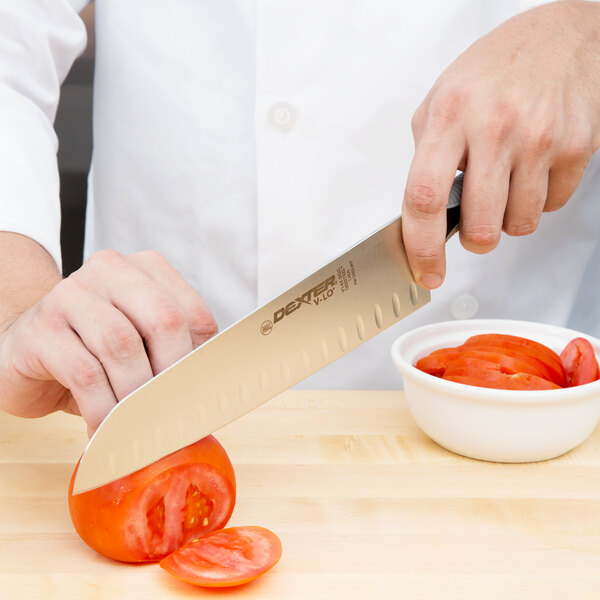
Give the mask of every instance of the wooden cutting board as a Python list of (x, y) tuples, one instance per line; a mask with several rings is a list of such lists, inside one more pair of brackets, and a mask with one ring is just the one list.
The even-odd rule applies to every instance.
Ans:
[(67, 483), (87, 439), (81, 419), (58, 413), (40, 420), (23, 420), (0, 414), (0, 599), (114, 599), (216, 598), (220, 593), (238, 599), (282, 600), (425, 599), (429, 600), (502, 599), (600, 599), (600, 428), (586, 443), (564, 456), (549, 462), (525, 465), (502, 465), (469, 460), (445, 451), (422, 434), (412, 420), (401, 392), (315, 392), (293, 391), (279, 397), (222, 430), (218, 436), (234, 463), (238, 480), (238, 501), (230, 525), (263, 525), (280, 534), (285, 552), (279, 565), (265, 577), (236, 591), (208, 592), (177, 581), (155, 565), (133, 566), (115, 563), (98, 555), (81, 542), (71, 526), (66, 503)]

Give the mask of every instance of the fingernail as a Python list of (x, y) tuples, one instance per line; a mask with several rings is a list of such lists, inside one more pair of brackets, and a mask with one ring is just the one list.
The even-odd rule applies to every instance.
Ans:
[(425, 273), (420, 277), (420, 282), (423, 286), (431, 289), (436, 288), (440, 286), (442, 282), (442, 278), (439, 274), (433, 273)]

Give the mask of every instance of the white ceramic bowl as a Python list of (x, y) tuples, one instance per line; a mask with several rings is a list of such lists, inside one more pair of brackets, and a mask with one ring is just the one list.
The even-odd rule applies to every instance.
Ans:
[(600, 420), (600, 381), (581, 386), (557, 390), (528, 391), (500, 390), (470, 386), (448, 381), (426, 374), (413, 366), (416, 361), (436, 349), (461, 345), (470, 336), (483, 333), (503, 333), (525, 337), (542, 343), (559, 353), (570, 340), (576, 337), (586, 337), (600, 356), (600, 341), (576, 331), (538, 323), (504, 320), (466, 320), (438, 323), (415, 329), (398, 338), (392, 346), (392, 359), (403, 376), (406, 399), (414, 419), (424, 432), (440, 445), (458, 454), (477, 459), (500, 462), (530, 462), (551, 459), (567, 452), (581, 443), (590, 435)]

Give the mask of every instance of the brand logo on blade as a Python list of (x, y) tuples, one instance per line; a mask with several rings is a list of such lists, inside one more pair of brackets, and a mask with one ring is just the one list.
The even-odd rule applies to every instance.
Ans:
[(332, 275), (303, 294), (279, 309), (275, 311), (272, 321), (268, 320), (264, 321), (260, 327), (261, 334), (268, 335), (273, 329), (275, 325), (287, 316), (301, 308), (304, 304), (318, 306), (320, 303), (325, 301), (333, 295), (336, 282), (336, 276)]
[(267, 335), (272, 332), (273, 326), (273, 322), (270, 320), (266, 320), (261, 324), (260, 331), (262, 335)]

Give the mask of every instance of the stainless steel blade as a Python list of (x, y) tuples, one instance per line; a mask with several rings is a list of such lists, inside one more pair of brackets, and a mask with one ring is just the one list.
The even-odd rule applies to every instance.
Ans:
[(171, 453), (200, 439), (255, 408), (345, 354), (430, 301), (430, 293), (415, 282), (408, 264), (402, 241), (401, 222), (399, 218), (363, 240), (283, 294), (224, 331), (151, 380), (117, 404), (93, 436), (80, 462), (74, 485), (74, 493), (80, 493), (110, 482), (140, 469)]

